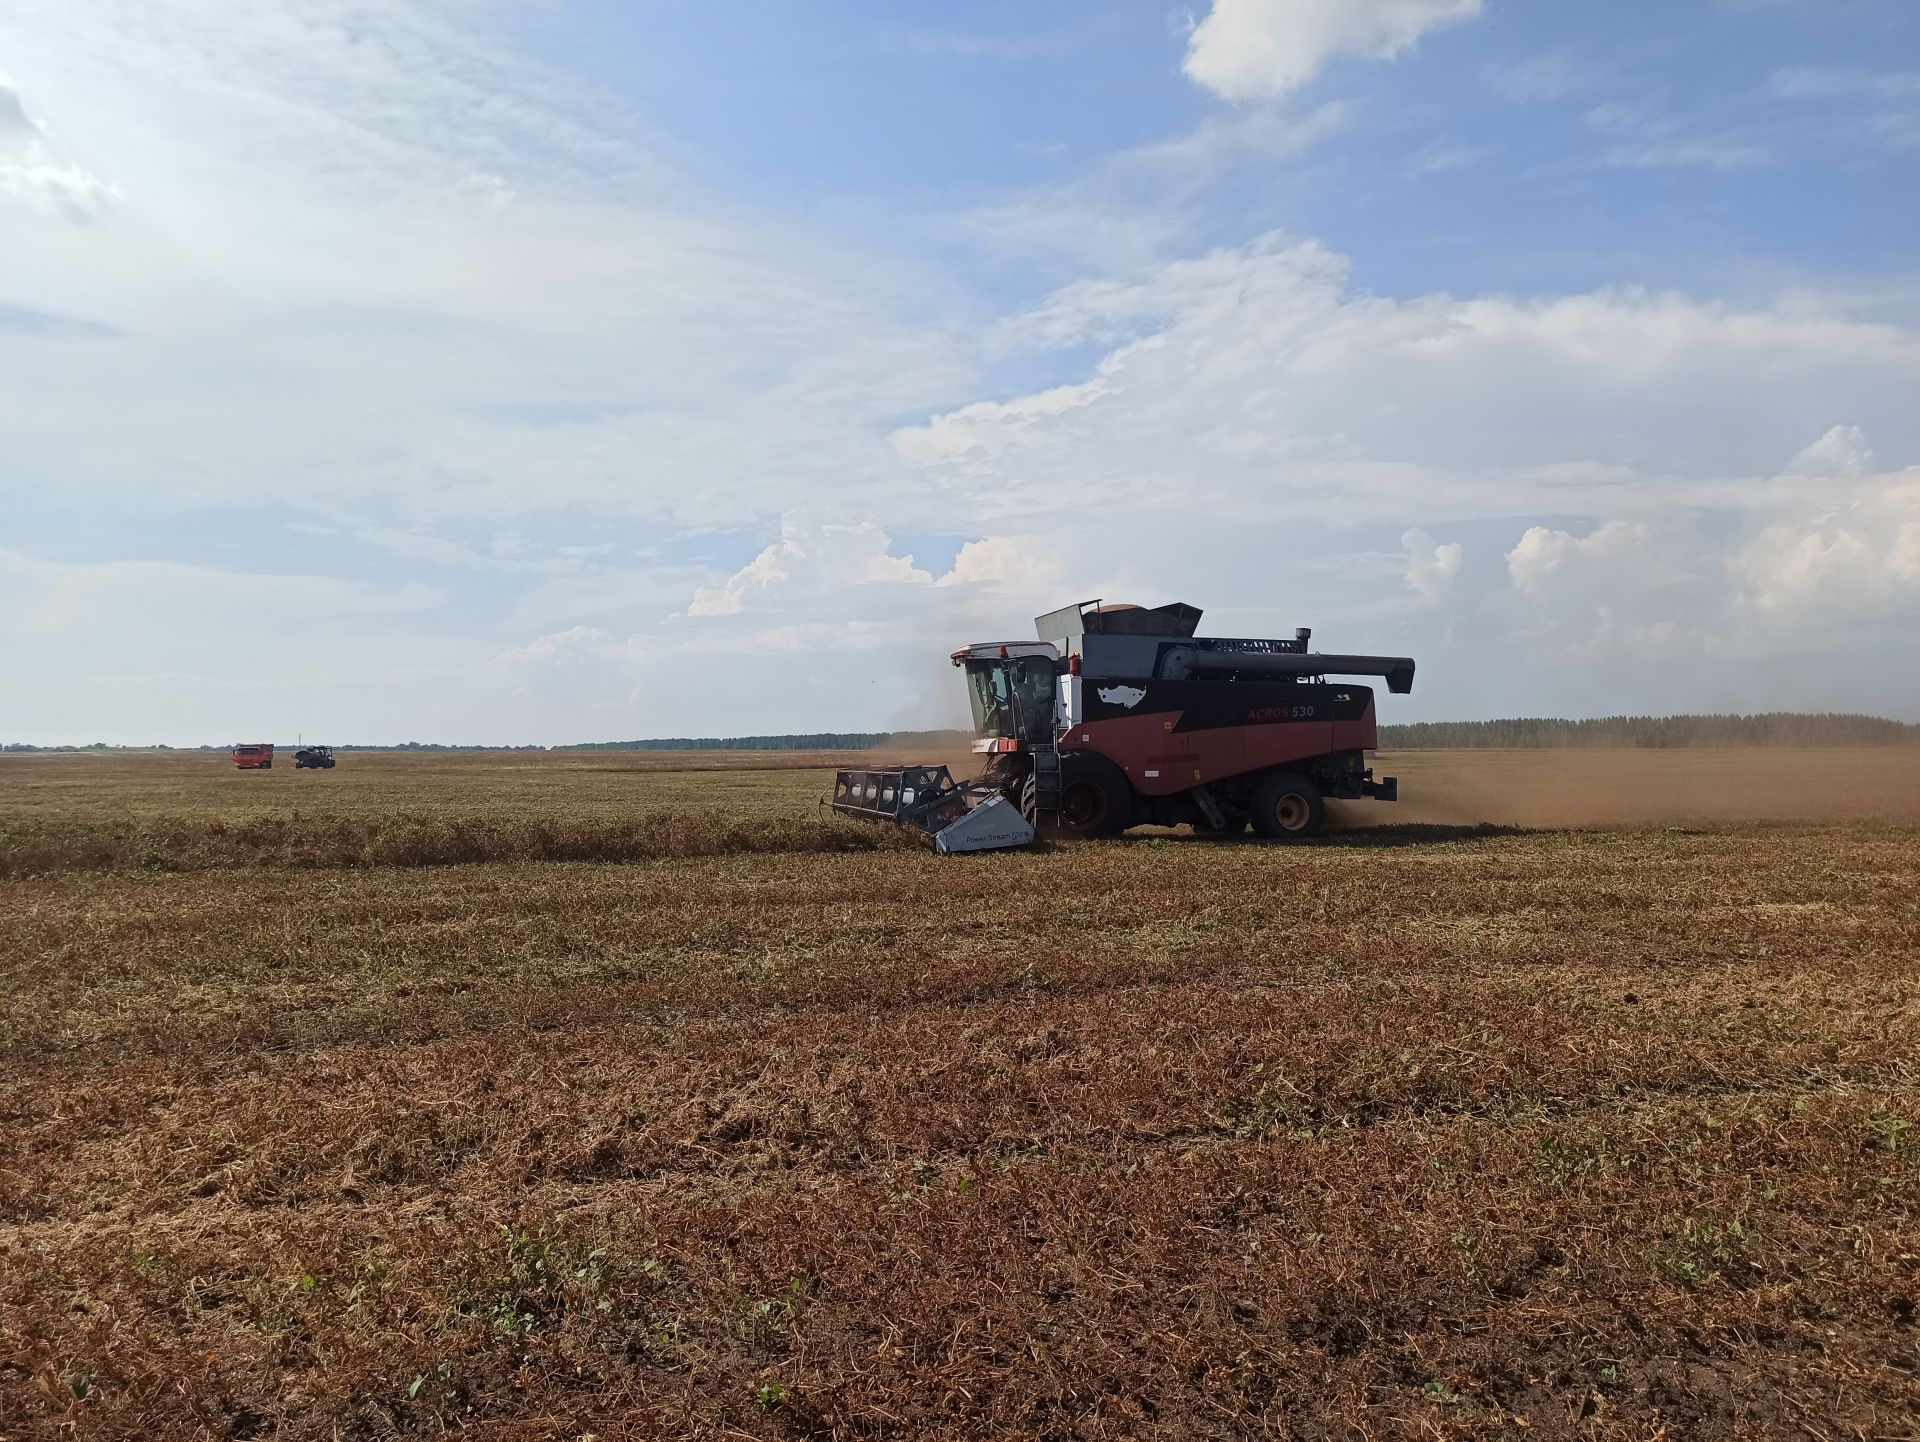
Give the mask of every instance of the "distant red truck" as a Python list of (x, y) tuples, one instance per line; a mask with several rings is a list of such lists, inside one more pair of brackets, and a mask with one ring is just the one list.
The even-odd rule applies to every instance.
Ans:
[(272, 743), (237, 744), (231, 752), (232, 760), (238, 769), (270, 769), (273, 763), (274, 747)]

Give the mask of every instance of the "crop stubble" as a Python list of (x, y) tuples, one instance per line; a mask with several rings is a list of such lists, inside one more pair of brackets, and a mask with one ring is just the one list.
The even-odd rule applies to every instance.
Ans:
[[(458, 1427), (479, 1436), (1217, 1436), (1582, 1435), (1896, 1436), (1915, 1430), (1916, 1155), (1916, 832), (1902, 821), (1802, 821), (1532, 833), (1420, 824), (1293, 849), (1150, 839), (955, 862), (904, 849), (698, 855), (621, 866), (524, 860), (451, 866), (111, 863), (0, 882), (6, 1063), (0, 1106), (0, 1435), (374, 1437)], [(430, 759), (384, 759), (386, 800), (322, 797), (371, 828), (435, 798), (442, 819), (591, 824), (597, 780), (507, 778), (508, 797), (439, 795)], [(194, 836), (186, 807), (145, 803), (150, 776), (99, 779), (25, 826), (154, 818)], [(622, 804), (683, 810), (708, 772), (629, 769)], [(1832, 762), (1836, 789), (1882, 758), (1855, 752)], [(783, 825), (819, 774), (792, 772)], [(207, 804), (196, 825), (245, 820)]]

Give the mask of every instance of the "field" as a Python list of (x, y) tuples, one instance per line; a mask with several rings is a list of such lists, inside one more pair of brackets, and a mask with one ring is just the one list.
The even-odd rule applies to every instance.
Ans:
[(1384, 759), (1407, 801), (1345, 809), (1336, 833), (1297, 848), (1157, 835), (1028, 853), (952, 860), (816, 810), (833, 758), (787, 754), (345, 754), (337, 772), (238, 774), (214, 756), (0, 758), (0, 1438), (831, 1437), (1915, 1437), (1920, 1431), (1920, 757), (1905, 751), (1411, 753)]

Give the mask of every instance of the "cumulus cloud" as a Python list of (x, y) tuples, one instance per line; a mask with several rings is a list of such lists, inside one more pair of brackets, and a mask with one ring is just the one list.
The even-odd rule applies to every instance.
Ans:
[(1248, 101), (1277, 97), (1304, 85), (1337, 55), (1388, 60), (1406, 51), (1430, 30), (1478, 16), (1482, 0), (1214, 0), (1211, 9), (1191, 33), (1184, 72), (1197, 83), (1230, 101)]
[(1766, 526), (1739, 550), (1732, 568), (1742, 584), (1741, 600), (1763, 613), (1780, 614), (1800, 612), (1892, 615), (1920, 604), (1920, 469), (1903, 475), (1872, 480), (1861, 487), (1852, 503), (1837, 512), (1789, 519)]
[(1404, 559), (1403, 581), (1407, 590), (1428, 606), (1441, 604), (1451, 590), (1463, 557), (1463, 546), (1458, 543), (1437, 543), (1424, 531), (1416, 528), (1405, 531), (1401, 537)]
[(1056, 562), (1025, 540), (991, 537), (966, 542), (957, 554), (951, 570), (936, 582), (941, 586), (1003, 585), (1022, 589), (1028, 594), (1042, 594), (1059, 581), (1060, 569)]
[(1543, 696), (1574, 697), (1602, 709), (1823, 709), (1843, 690), (1849, 707), (1910, 714), (1912, 638), (1920, 617), (1920, 469), (1859, 477), (1803, 498), (1784, 497), (1784, 512), (1610, 519), (1583, 529), (1529, 526), (1507, 553), (1509, 588), (1482, 609), (1509, 665), (1524, 659), (1526, 685)]
[[(1057, 582), (1060, 568), (1029, 540), (1006, 537), (977, 538), (963, 543), (950, 570), (936, 578), (907, 555), (895, 555), (890, 533), (873, 524), (824, 524), (788, 517), (783, 523), (781, 536), (719, 585), (699, 586), (685, 610), (689, 617), (736, 616), (762, 605), (785, 614), (797, 614), (822, 598), (831, 598), (849, 621), (884, 619), (901, 605), (902, 590), (929, 587), (958, 588), (1009, 585), (1040, 589)], [(858, 599), (861, 588), (878, 588), (873, 599)]]
[(1277, 234), (1131, 278), (1067, 287), (1030, 312), (1032, 345), (1112, 342), (1086, 380), (1007, 400), (969, 405), (894, 432), (893, 447), (937, 495), (964, 495), (989, 518), (1073, 506), (1156, 507), (1171, 501), (1244, 526), (1281, 517), (1428, 523), (1450, 516), (1616, 514), (1626, 509), (1741, 503), (1742, 478), (1769, 477), (1805, 440), (1805, 414), (1848, 410), (1920, 452), (1920, 421), (1909, 401), (1920, 388), (1920, 336), (1805, 302), (1742, 309), (1670, 292), (1615, 290), (1539, 298), (1369, 295), (1351, 288), (1345, 259), (1312, 243)]
[(931, 585), (932, 574), (916, 567), (911, 557), (893, 555), (889, 534), (873, 524), (810, 524), (789, 520), (783, 524), (782, 535), (720, 585), (699, 587), (686, 609), (690, 617), (736, 616), (759, 600), (778, 596), (783, 602), (848, 586), (877, 585)]
[(1621, 561), (1644, 550), (1651, 536), (1650, 527), (1640, 522), (1610, 521), (1581, 538), (1563, 530), (1541, 526), (1529, 527), (1506, 557), (1512, 582), (1518, 590), (1537, 596), (1584, 587), (1597, 578), (1607, 585), (1621, 572)]
[(17, 90), (6, 76), (0, 73), (0, 200), (8, 200), (40, 213), (79, 222), (93, 221), (104, 215), (118, 197), (118, 191), (62, 151), (45, 125), (27, 111)]
[(1836, 424), (1798, 453), (1782, 473), (1787, 476), (1825, 478), (1835, 477), (1851, 479), (1867, 475), (1875, 466), (1875, 456), (1860, 426)]

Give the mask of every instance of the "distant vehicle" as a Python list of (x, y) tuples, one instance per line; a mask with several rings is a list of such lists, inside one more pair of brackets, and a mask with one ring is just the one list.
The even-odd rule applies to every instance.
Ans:
[(238, 769), (270, 769), (273, 763), (274, 747), (273, 743), (238, 744), (231, 751), (232, 760)]
[(331, 748), (326, 746), (316, 746), (299, 749), (294, 755), (296, 769), (333, 769), (336, 764)]

